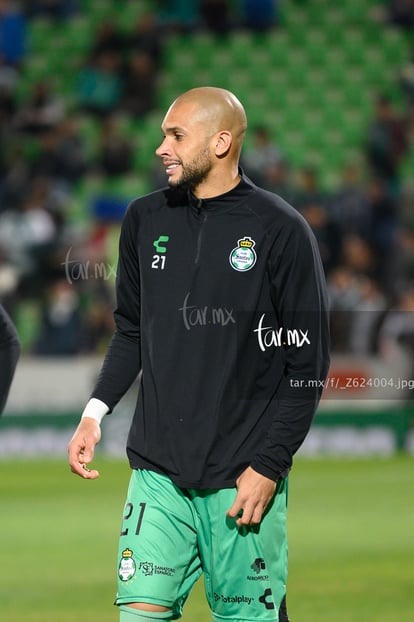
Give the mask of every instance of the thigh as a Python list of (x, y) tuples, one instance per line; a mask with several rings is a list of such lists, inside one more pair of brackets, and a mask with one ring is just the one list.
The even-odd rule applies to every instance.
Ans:
[(278, 483), (275, 496), (259, 526), (238, 528), (233, 519), (226, 518), (226, 510), (231, 507), (236, 493), (234, 489), (214, 491), (207, 494), (199, 493), (195, 496), (193, 502), (199, 514), (200, 523), (199, 532), (199, 545), (205, 576), (206, 593), (215, 620), (251, 621), (276, 622), (279, 618), (279, 609), (286, 593), (287, 565), (286, 513), (287, 503), (287, 479), (281, 479)]
[(134, 470), (131, 476), (124, 512), (119, 542), (118, 561), (118, 591), (116, 601), (118, 605), (134, 602), (143, 602), (161, 605), (172, 608), (176, 618), (180, 615), (182, 607), (192, 586), (201, 574), (201, 566), (198, 554), (197, 539), (197, 517), (187, 496), (166, 477), (150, 471)]

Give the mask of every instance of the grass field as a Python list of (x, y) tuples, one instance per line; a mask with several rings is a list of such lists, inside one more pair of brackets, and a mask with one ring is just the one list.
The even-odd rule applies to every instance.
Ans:
[[(412, 458), (399, 456), (390, 459), (342, 460), (298, 460), (290, 479), (289, 518), (290, 566), (288, 601), (292, 622), (414, 622), (414, 466)], [(98, 460), (95, 465), (101, 470), (101, 479), (94, 481), (84, 481), (70, 474), (65, 462), (0, 462), (0, 620), (7, 622), (118, 622), (117, 610), (112, 605), (115, 583), (117, 536), (129, 472), (126, 462)], [(207, 622), (211, 619), (205, 603), (202, 585), (199, 581), (187, 604), (183, 622)]]

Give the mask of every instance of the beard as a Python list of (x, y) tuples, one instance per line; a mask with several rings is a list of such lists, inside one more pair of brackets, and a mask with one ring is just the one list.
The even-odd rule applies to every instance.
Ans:
[(206, 179), (212, 168), (212, 164), (210, 158), (210, 152), (207, 146), (190, 162), (187, 164), (181, 163), (182, 169), (181, 177), (175, 181), (169, 180), (169, 186), (176, 188), (187, 189), (193, 191)]

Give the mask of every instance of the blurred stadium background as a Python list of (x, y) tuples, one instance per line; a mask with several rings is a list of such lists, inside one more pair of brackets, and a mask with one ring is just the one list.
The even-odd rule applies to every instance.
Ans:
[[(243, 168), (257, 182), (282, 195), (305, 215), (317, 236), (327, 276), (331, 305), (333, 357), (330, 379), (311, 433), (300, 453), (291, 499), (292, 593), (294, 620), (350, 622), (358, 619), (412, 621), (412, 550), (406, 537), (413, 511), (410, 457), (414, 452), (413, 375), (414, 321), (414, 3), (409, 0), (209, 0), (35, 0), (24, 2), (0, 1), (0, 299), (16, 323), (23, 349), (4, 416), (0, 420), (0, 491), (9, 511), (2, 514), (2, 608), (8, 622), (58, 620), (113, 620), (116, 613), (107, 610), (114, 587), (109, 568), (115, 551), (109, 547), (124, 490), (117, 476), (128, 478), (123, 449), (136, 387), (119, 404), (116, 417), (106, 418), (98, 460), (106, 474), (91, 492), (69, 477), (65, 463), (66, 447), (97, 375), (112, 328), (113, 289), (120, 221), (129, 201), (166, 183), (153, 154), (161, 139), (160, 123), (168, 105), (182, 91), (205, 83), (232, 89), (246, 106), (250, 127), (243, 154)], [(187, 619), (209, 620), (199, 588)], [(88, 522), (97, 509), (100, 517), (97, 537)], [(79, 569), (78, 550), (84, 550), (88, 562)]]
[[(175, 1), (47, 0), (20, 2), (5, 0), (0, 3), (0, 102), (1, 106), (0, 203), (0, 299), (15, 322), (24, 348), (1, 427), (0, 455), (61, 455), (95, 378), (112, 328), (113, 289), (120, 221), (130, 199), (166, 184), (154, 153), (161, 139), (160, 122), (169, 104), (180, 92), (198, 85), (212, 84), (232, 89), (245, 105), (250, 125), (243, 156), (244, 169), (257, 182), (285, 197), (307, 218), (318, 239), (327, 276), (331, 304), (333, 355), (330, 383), (303, 453), (392, 453), (398, 450), (414, 451), (412, 425), (414, 306), (414, 114), (413, 8), (410, 2), (371, 0), (289, 0), (249, 2), (244, 0)], [(120, 416), (103, 443), (102, 451), (122, 455), (130, 408), (128, 395), (119, 406)]]

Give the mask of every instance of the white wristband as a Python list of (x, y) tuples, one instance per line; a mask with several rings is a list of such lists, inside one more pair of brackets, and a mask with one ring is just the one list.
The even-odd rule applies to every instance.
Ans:
[(109, 407), (105, 403), (100, 400), (96, 398), (91, 398), (84, 408), (81, 418), (82, 419), (86, 417), (91, 418), (98, 422), (100, 424), (103, 418), (109, 411)]

